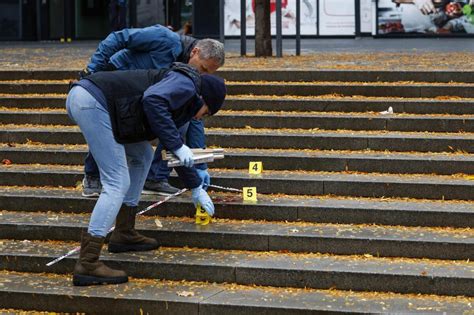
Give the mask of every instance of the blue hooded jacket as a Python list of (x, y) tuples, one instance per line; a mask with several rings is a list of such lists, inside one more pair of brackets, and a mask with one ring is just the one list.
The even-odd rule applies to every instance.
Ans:
[(90, 62), (87, 67), (91, 73), (105, 70), (110, 62), (117, 70), (152, 69), (157, 69), (168, 68), (173, 62), (177, 61), (183, 49), (180, 36), (162, 25), (155, 25), (146, 28), (126, 29), (109, 34), (99, 45)]

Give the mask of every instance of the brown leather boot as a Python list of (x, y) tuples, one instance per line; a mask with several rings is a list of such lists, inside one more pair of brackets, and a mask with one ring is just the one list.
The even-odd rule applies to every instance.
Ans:
[(109, 240), (108, 251), (114, 253), (130, 251), (146, 251), (155, 249), (159, 247), (157, 240), (139, 234), (135, 229), (135, 225), (136, 211), (137, 207), (132, 207), (124, 205), (123, 204), (117, 216), (116, 221), (115, 228)]
[(107, 266), (99, 260), (100, 253), (105, 239), (104, 237), (95, 237), (84, 231), (82, 235), (80, 254), (79, 258), (75, 266), (73, 274), (73, 284), (77, 286), (85, 286), (99, 284), (116, 284), (128, 282), (128, 276), (124, 271), (112, 269)]

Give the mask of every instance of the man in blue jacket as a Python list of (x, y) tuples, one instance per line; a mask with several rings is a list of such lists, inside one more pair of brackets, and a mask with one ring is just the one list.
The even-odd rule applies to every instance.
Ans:
[[(179, 35), (160, 25), (156, 25), (139, 29), (126, 29), (112, 33), (104, 40), (99, 45), (86, 69), (81, 72), (81, 77), (100, 71), (146, 69), (160, 69), (167, 68), (175, 61), (186, 63), (194, 67), (201, 73), (213, 73), (224, 64), (224, 48), (221, 42), (210, 39), (197, 40), (188, 36)], [(179, 190), (168, 183), (168, 178), (171, 171), (161, 157), (162, 146), (158, 146), (147, 179), (144, 192), (165, 195), (174, 194)], [(83, 196), (89, 197), (98, 196), (102, 189), (98, 168), (91, 154), (87, 155), (85, 162), (85, 176), (83, 182)], [(186, 140), (187, 145), (193, 148), (205, 148), (204, 127), (201, 120), (193, 119), (179, 130)], [(205, 184), (210, 184), (210, 178), (206, 164), (199, 164), (197, 168), (199, 176)]]
[(193, 153), (183, 141), (177, 129), (194, 118), (200, 119), (205, 116), (215, 114), (222, 106), (226, 93), (225, 83), (221, 78), (211, 75), (201, 75), (193, 68), (183, 63), (174, 63), (170, 70), (147, 70), (100, 72), (89, 76), (74, 84), (67, 97), (66, 106), (69, 117), (78, 124), (87, 143), (98, 164), (104, 188), (93, 209), (87, 231), (82, 234), (80, 255), (74, 269), (73, 283), (80, 286), (98, 284), (128, 282), (128, 277), (124, 271), (111, 269), (98, 260), (106, 237), (115, 220), (115, 229), (110, 237), (108, 251), (118, 252), (152, 250), (160, 246), (156, 240), (140, 234), (135, 230), (135, 216), (141, 193), (153, 155), (153, 151), (149, 141), (158, 138), (165, 148), (173, 152), (185, 166), (175, 168), (185, 187), (191, 190), (193, 203), (200, 206), (210, 215), (214, 215), (214, 206), (202, 183), (193, 165)]

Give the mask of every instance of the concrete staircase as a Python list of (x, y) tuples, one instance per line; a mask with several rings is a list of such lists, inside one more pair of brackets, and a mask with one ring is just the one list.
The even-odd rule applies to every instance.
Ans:
[[(233, 187), (256, 186), (259, 194), (259, 203), (244, 203), (237, 193), (211, 192), (216, 206), (216, 219), (210, 226), (196, 226), (192, 218), (195, 212), (188, 195), (176, 198), (156, 208), (138, 219), (138, 230), (161, 241), (162, 248), (154, 252), (111, 254), (104, 251), (103, 259), (111, 266), (124, 268), (133, 279), (127, 285), (74, 288), (70, 278), (75, 256), (49, 267), (46, 263), (78, 245), (81, 229), (85, 228), (95, 200), (81, 197), (78, 185), (82, 178), (82, 164), (87, 148), (80, 132), (68, 119), (64, 107), (67, 80), (75, 76), (75, 71), (0, 71), (0, 222), (0, 309), (101, 313), (245, 314), (374, 313), (442, 313), (453, 314), (474, 312), (474, 211), (474, 101), (474, 76), (469, 72), (276, 71), (220, 71), (228, 81), (229, 96), (223, 111), (206, 121), (208, 145), (226, 148), (226, 158), (210, 165), (213, 184)], [(263, 161), (264, 173), (258, 177), (248, 175), (248, 161)], [(142, 207), (152, 204), (157, 198), (144, 195)], [(395, 114), (381, 114), (391, 106)]]

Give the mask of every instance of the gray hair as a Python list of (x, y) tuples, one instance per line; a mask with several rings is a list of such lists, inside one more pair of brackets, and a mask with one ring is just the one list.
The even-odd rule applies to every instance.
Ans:
[(199, 57), (203, 59), (215, 59), (218, 63), (219, 67), (223, 66), (225, 61), (225, 56), (224, 45), (220, 42), (216, 40), (208, 38), (197, 41), (196, 47), (200, 49)]

